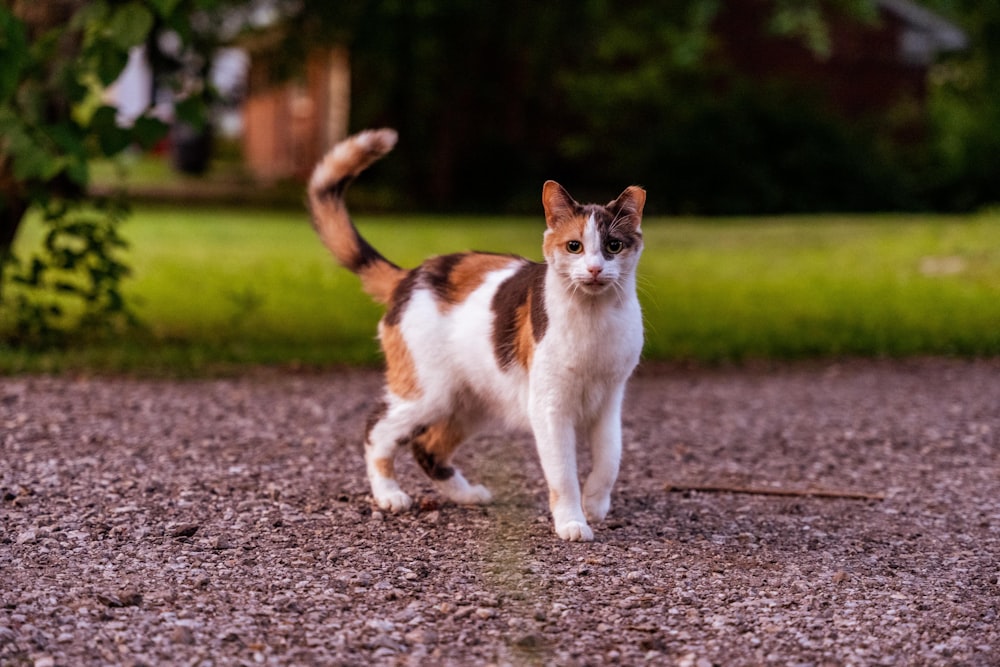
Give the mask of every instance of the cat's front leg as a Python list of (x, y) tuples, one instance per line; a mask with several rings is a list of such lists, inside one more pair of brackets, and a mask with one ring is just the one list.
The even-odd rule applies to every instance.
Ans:
[(587, 433), (592, 456), (592, 469), (586, 480), (583, 491), (583, 508), (588, 519), (592, 521), (601, 521), (606, 517), (610, 507), (612, 488), (618, 476), (622, 446), (621, 425), (621, 407), (624, 390), (624, 386), (618, 388), (604, 405), (601, 412)]
[(545, 405), (543, 401), (533, 401), (530, 415), (540, 460), (549, 490), (549, 502), (556, 533), (561, 539), (569, 541), (593, 541), (593, 532), (588, 525), (581, 506), (580, 489), (577, 471), (575, 430), (571, 421), (556, 408)]

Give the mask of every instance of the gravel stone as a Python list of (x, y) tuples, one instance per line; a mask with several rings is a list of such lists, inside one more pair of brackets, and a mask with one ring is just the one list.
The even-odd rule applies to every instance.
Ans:
[[(497, 501), (488, 507), (459, 507), (443, 500), (404, 451), (396, 469), (415, 506), (399, 515), (373, 510), (360, 453), (366, 418), (381, 394), (378, 373), (350, 370), (322, 373), (255, 371), (241, 377), (209, 380), (20, 377), (0, 379), (0, 665), (277, 665), (338, 664), (544, 665), (651, 664), (682, 665), (993, 665), (1000, 648), (1000, 360), (841, 361), (706, 369), (643, 366), (630, 385), (624, 412), (624, 455), (611, 513), (590, 544), (561, 543), (552, 532), (545, 487), (529, 435), (489, 434), (459, 450), (456, 462), (470, 479), (490, 487)], [(700, 486), (785, 490), (836, 489), (883, 496), (881, 500), (692, 490)]]

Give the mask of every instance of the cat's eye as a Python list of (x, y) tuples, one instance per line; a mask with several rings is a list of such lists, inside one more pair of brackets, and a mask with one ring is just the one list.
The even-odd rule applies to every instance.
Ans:
[(621, 252), (624, 248), (624, 244), (621, 240), (617, 239), (610, 239), (605, 243), (605, 248), (609, 253), (613, 254), (617, 254)]
[(566, 247), (567, 251), (573, 254), (578, 254), (583, 251), (583, 246), (581, 242), (577, 240), (572, 240), (566, 243)]

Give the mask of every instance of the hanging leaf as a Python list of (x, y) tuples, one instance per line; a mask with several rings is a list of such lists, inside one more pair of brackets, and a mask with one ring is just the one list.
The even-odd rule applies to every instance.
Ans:
[(132, 136), (133, 140), (146, 150), (153, 148), (156, 144), (166, 136), (169, 128), (165, 123), (158, 119), (147, 116), (141, 116), (135, 120), (132, 129)]
[(96, 60), (94, 72), (102, 86), (109, 86), (120, 76), (128, 61), (128, 53), (116, 47), (114, 43), (106, 41), (101, 41), (94, 47), (93, 56)]
[(97, 138), (102, 152), (105, 156), (114, 156), (129, 146), (131, 138), (129, 130), (119, 127), (117, 120), (117, 111), (111, 106), (102, 106), (96, 110), (91, 119), (90, 126)]
[(105, 33), (121, 50), (127, 50), (144, 42), (154, 24), (154, 18), (153, 13), (139, 2), (131, 2), (115, 9), (105, 29)]
[(194, 128), (200, 130), (207, 122), (205, 105), (202, 99), (196, 96), (190, 96), (176, 103), (175, 108), (175, 114), (179, 120), (190, 125)]

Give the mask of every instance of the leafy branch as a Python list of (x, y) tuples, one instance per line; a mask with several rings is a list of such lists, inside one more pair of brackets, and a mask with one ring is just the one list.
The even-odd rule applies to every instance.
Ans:
[[(183, 65), (193, 60), (203, 64), (208, 57), (195, 51), (212, 49), (216, 24), (207, 18), (227, 5), (221, 0), (55, 0), (41, 3), (17, 0), (0, 6), (0, 314), (0, 338), (14, 344), (50, 345), (81, 334), (90, 336), (137, 322), (122, 296), (121, 285), (130, 272), (118, 255), (126, 246), (117, 229), (128, 213), (122, 198), (90, 199), (87, 193), (90, 160), (114, 157), (133, 145), (146, 150), (166, 135), (168, 125), (149, 109), (128, 125), (121, 123), (116, 109), (104, 102), (104, 93), (126, 67), (131, 49), (145, 45), (158, 80), (176, 92), (175, 114), (196, 124), (204, 117), (208, 98), (203, 76), (192, 86)], [(26, 215), (32, 210), (40, 215), (45, 229), (43, 246), (26, 259), (16, 257), (13, 247)], [(171, 57), (161, 57), (160, 36), (171, 34), (178, 45)]]

